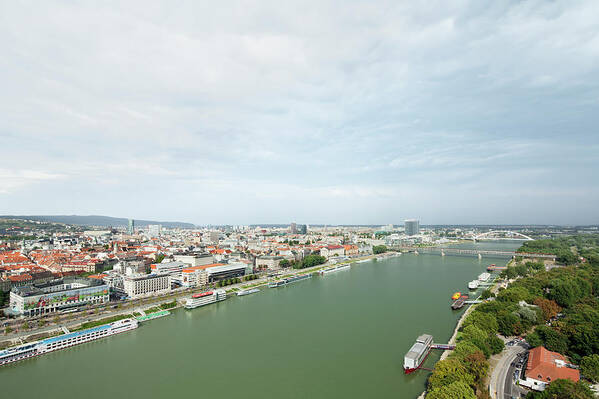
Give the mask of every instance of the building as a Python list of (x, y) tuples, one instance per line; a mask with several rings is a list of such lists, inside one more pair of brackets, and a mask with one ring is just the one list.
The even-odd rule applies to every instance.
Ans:
[(183, 269), (182, 274), (182, 286), (186, 287), (205, 286), (213, 282), (224, 279), (244, 276), (244, 275), (252, 273), (252, 266), (244, 263), (226, 264), (215, 263), (213, 264), (199, 266), (195, 266)]
[(419, 220), (415, 219), (409, 219), (404, 221), (405, 233), (405, 234), (410, 236), (417, 235), (418, 235), (420, 231), (419, 224)]
[(256, 268), (259, 269), (279, 269), (280, 267), (279, 265), (281, 260), (285, 259), (284, 257), (280, 256), (261, 256), (257, 258), (256, 259)]
[(129, 219), (128, 222), (128, 233), (129, 235), (133, 235), (135, 231), (135, 223), (133, 219)]
[(345, 251), (344, 246), (340, 245), (329, 245), (320, 249), (320, 255), (325, 256), (323, 257), (329, 258), (337, 256), (343, 256), (345, 255)]
[(171, 262), (156, 263), (150, 265), (150, 273), (155, 274), (165, 274), (163, 273), (171, 274), (175, 274), (180, 273), (185, 268), (190, 265), (181, 261), (173, 261)]
[(297, 233), (300, 234), (304, 235), (307, 234), (307, 225), (303, 224), (299, 224), (298, 226), (297, 224)]
[(160, 237), (161, 233), (162, 226), (160, 225), (148, 225), (148, 236), (151, 238), (155, 238)]
[(204, 254), (200, 255), (194, 254), (192, 255), (174, 255), (174, 260), (180, 262), (193, 266), (201, 266), (210, 264), (214, 263), (214, 259), (213, 255), (209, 254)]
[(289, 230), (290, 234), (297, 234), (297, 226), (295, 222), (294, 222), (290, 224)]
[(526, 380), (520, 380), (520, 384), (528, 387), (534, 390), (542, 391), (553, 381), (560, 379), (567, 379), (577, 383), (580, 379), (579, 370), (570, 367), (564, 356), (556, 352), (552, 352), (542, 347), (537, 347), (530, 350), (525, 374)]
[(41, 284), (35, 284), (12, 288), (10, 295), (10, 310), (14, 313), (29, 316), (33, 316), (56, 312), (62, 310), (89, 304), (95, 304), (109, 302), (109, 286), (101, 280), (95, 279), (65, 277), (64, 279), (60, 279)]
[(170, 276), (166, 273), (162, 273), (158, 274), (137, 275), (129, 276), (123, 276), (123, 289), (127, 296), (133, 299), (150, 296), (164, 294), (169, 292), (171, 288)]

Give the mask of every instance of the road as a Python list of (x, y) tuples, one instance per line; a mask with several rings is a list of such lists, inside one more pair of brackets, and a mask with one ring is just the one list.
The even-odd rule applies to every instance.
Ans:
[(513, 393), (520, 392), (513, 388), (513, 375), (514, 369), (511, 365), (516, 359), (519, 353), (522, 353), (526, 351), (525, 347), (519, 344), (520, 345), (507, 346), (502, 353), (502, 355), (492, 372), (489, 385), (489, 393), (493, 399), (511, 399), (512, 396), (519, 397)]

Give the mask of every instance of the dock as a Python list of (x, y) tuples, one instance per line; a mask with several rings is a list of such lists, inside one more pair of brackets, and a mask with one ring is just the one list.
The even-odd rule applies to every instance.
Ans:
[(456, 345), (433, 343), (433, 336), (426, 334), (424, 334), (419, 336), (404, 357), (404, 370), (405, 374), (409, 374), (420, 369), (431, 371), (433, 370), (422, 366), (433, 349), (444, 350), (454, 350)]
[(170, 313), (167, 309), (162, 311), (156, 312), (155, 313), (145, 314), (141, 316), (136, 317), (136, 318), (139, 322), (143, 322), (170, 315)]

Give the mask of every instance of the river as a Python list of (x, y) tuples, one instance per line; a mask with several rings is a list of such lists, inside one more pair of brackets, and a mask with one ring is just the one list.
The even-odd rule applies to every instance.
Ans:
[[(430, 333), (438, 344), (447, 342), (462, 311), (455, 312), (450, 309), (450, 296), (456, 291), (467, 291), (466, 284), (492, 263), (504, 265), (508, 259), (406, 254), (398, 257), (352, 265), (351, 270), (316, 277), (282, 288), (262, 288), (261, 292), (189, 311), (178, 309), (170, 316), (147, 322), (137, 330), (6, 366), (0, 369), (0, 389), (6, 399), (37, 398), (51, 399), (81, 397), (87, 399), (104, 398), (187, 398), (191, 397), (254, 398), (414, 398), (422, 392), (428, 372), (419, 371), (407, 376), (402, 371), (403, 357), (419, 334)], [(468, 245), (483, 249), (516, 249), (519, 243), (485, 243)], [(427, 359), (426, 366), (432, 367), (441, 354), (437, 351)]]

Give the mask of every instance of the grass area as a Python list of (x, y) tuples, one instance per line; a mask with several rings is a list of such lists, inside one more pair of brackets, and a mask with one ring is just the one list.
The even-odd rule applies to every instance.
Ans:
[(177, 302), (175, 299), (174, 301), (161, 304), (150, 308), (145, 310), (145, 313), (148, 314), (170, 309), (171, 309), (177, 306)]
[(80, 326), (76, 328), (71, 330), (72, 331), (77, 331), (94, 327), (110, 323), (131, 317), (131, 314), (120, 314), (122, 315), (118, 315), (114, 316), (93, 321), (86, 322), (81, 324)]

